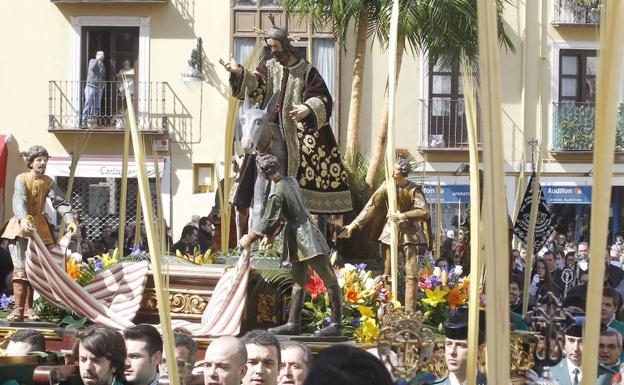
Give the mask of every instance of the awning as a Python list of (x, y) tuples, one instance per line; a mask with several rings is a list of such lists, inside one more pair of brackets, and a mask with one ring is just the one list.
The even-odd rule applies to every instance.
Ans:
[[(75, 177), (105, 178), (121, 178), (123, 157), (106, 157), (82, 156), (79, 161), (76, 170)], [(69, 177), (71, 165), (71, 157), (65, 156), (51, 156), (46, 169), (46, 174), (53, 177)], [(129, 159), (128, 172), (128, 178), (137, 178), (137, 166), (133, 156)], [(147, 175), (151, 178), (155, 176), (153, 157), (146, 157), (146, 163)], [(159, 174), (161, 178), (165, 164), (165, 157), (157, 157), (158, 163)]]

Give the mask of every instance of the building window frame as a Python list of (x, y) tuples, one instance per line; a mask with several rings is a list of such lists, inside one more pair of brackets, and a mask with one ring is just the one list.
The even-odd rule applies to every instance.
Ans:
[[(79, 84), (81, 79), (81, 69), (86, 64), (81, 62), (83, 31), (83, 27), (139, 27), (139, 46), (138, 59), (139, 63), (138, 76), (138, 84), (148, 84), (150, 77), (149, 71), (150, 67), (150, 35), (151, 17), (109, 16), (72, 16), (70, 19), (69, 70), (68, 78), (77, 88), (73, 90), (74, 100), (71, 102), (75, 105), (81, 105)], [(149, 98), (143, 94), (148, 91), (139, 86), (138, 95), (138, 112), (139, 116), (148, 112), (149, 108)]]
[(550, 92), (550, 97), (544, 97), (542, 103), (543, 110), (547, 111), (548, 145), (550, 149), (555, 149), (554, 136), (554, 119), (555, 103), (559, 103), (560, 87), (560, 58), (562, 50), (589, 51), (599, 51), (599, 41), (553, 41), (551, 52), (550, 65), (552, 70), (550, 80), (551, 87)]

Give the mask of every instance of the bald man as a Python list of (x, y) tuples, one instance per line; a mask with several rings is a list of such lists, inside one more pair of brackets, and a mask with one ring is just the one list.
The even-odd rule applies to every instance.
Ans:
[(247, 371), (247, 351), (245, 346), (238, 338), (229, 336), (223, 336), (213, 341), (208, 347), (205, 354), (204, 365), (204, 381), (205, 385), (240, 385), (243, 378)]

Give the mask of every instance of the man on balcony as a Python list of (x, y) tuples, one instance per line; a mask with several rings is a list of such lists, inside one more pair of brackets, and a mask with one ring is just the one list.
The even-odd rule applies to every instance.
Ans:
[(88, 119), (99, 115), (101, 102), (105, 84), (104, 82), (106, 73), (106, 69), (103, 60), (105, 56), (104, 51), (97, 51), (95, 58), (89, 61), (86, 84), (84, 92), (85, 101), (81, 119), (80, 128), (87, 128)]

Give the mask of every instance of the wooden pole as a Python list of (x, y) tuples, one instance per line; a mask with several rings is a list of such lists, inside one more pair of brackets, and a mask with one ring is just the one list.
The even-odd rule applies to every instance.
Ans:
[[(122, 169), (120, 193), (119, 219), (118, 238), (118, 243), (117, 250), (119, 255), (122, 256), (125, 248), (125, 231), (127, 208), (127, 193), (128, 169), (130, 146), (130, 130), (129, 125), (126, 125), (124, 132), (124, 147)], [(129, 122), (129, 117), (126, 116), (125, 122)]]
[(624, 31), (624, 1), (607, 0), (603, 2), (600, 29), (600, 51), (598, 60), (596, 110), (594, 145), (591, 222), (590, 227), (590, 244), (589, 277), (586, 302), (586, 317), (583, 337), (582, 380), (583, 385), (595, 384), (597, 376), (598, 345), (599, 341), (601, 304), (605, 266), (605, 251), (607, 242), (608, 228), (616, 137), (616, 128), (618, 124), (618, 106), (620, 99), (620, 92)]
[[(158, 310), (163, 338), (164, 352), (167, 358), (167, 367), (170, 383), (173, 385), (179, 385), (180, 383), (175, 351), (169, 304), (168, 295), (163, 289), (161, 279), (161, 261), (160, 244), (157, 238), (157, 233), (154, 228), (152, 213), (148, 179), (147, 176), (145, 155), (137, 125), (133, 105), (128, 102), (128, 115), (131, 128), (130, 132), (133, 145), (135, 152), (135, 157), (137, 172), (137, 178), (140, 200), (146, 218), (145, 222), (152, 272), (154, 279), (155, 292), (158, 305)], [(131, 100), (128, 82), (125, 76), (123, 77), (125, 93), (127, 100)]]
[[(393, 176), (393, 172), (395, 161), (394, 137), (395, 129), (395, 107), (397, 62), (396, 64), (397, 52), (398, 28), (399, 4), (399, 0), (393, 0), (390, 29), (388, 66), (389, 70), (388, 82), (389, 88), (389, 102), (388, 106), (389, 110), (388, 129), (386, 147), (386, 157), (385, 162), (387, 193), (388, 193), (388, 211), (393, 214), (397, 209), (396, 194), (396, 185)], [(390, 221), (391, 225), (391, 245), (390, 243), (392, 291), (395, 296), (398, 291), (398, 228), (396, 222)]]
[(168, 249), (166, 238), (166, 230), (165, 221), (163, 215), (164, 212), (162, 202), (162, 195), (160, 172), (159, 168), (157, 152), (155, 147), (152, 142), (152, 152), (153, 164), (155, 175), (155, 183), (157, 199), (157, 206), (156, 208), (157, 212), (157, 216), (159, 219), (159, 224), (158, 229), (159, 233), (159, 237), (161, 241), (161, 253), (167, 253)]
[(436, 236), (436, 245), (435, 256), (436, 260), (440, 258), (442, 228), (441, 211), (441, 188), (439, 175), (437, 179), (436, 194)]
[[(514, 201), (514, 208), (512, 218), (515, 221), (518, 215), (521, 205), (524, 193), (525, 187), (525, 155), (523, 150), (520, 162), (520, 171), (516, 185), (516, 195)], [(518, 246), (514, 243), (514, 247)], [(516, 236), (514, 239), (518, 239)]]
[[(143, 220), (142, 210), (141, 203), (140, 198), (141, 200), (140, 194), (137, 194), (136, 214), (134, 238), (134, 245), (141, 245), (141, 223)], [(136, 158), (135, 156), (135, 160), (136, 162)], [(138, 163), (137, 166), (138, 168)]]
[(478, 147), (478, 129), (477, 110), (474, 92), (474, 84), (471, 65), (463, 54), (461, 60), (466, 116), (466, 121), (468, 129), (470, 168), (470, 238), (471, 280), (469, 288), (468, 315), (469, 313), (468, 336), (467, 377), (468, 385), (476, 385), (478, 349), (479, 321), (479, 290), (483, 268), (483, 258), (481, 246), (480, 228), (480, 198)]
[(487, 366), (488, 382), (494, 384), (508, 384), (510, 374), (509, 351), (510, 344), (509, 323), (510, 316), (508, 291), (509, 261), (508, 217), (506, 203), (504, 163), (502, 130), (500, 72), (497, 24), (497, 3), (490, 0), (478, 0), (479, 72), (484, 75), (480, 79), (480, 94), (482, 110), (484, 178), (483, 223), (487, 235), (485, 239), (485, 254), (487, 307), (486, 318), (488, 347), (487, 352)]

